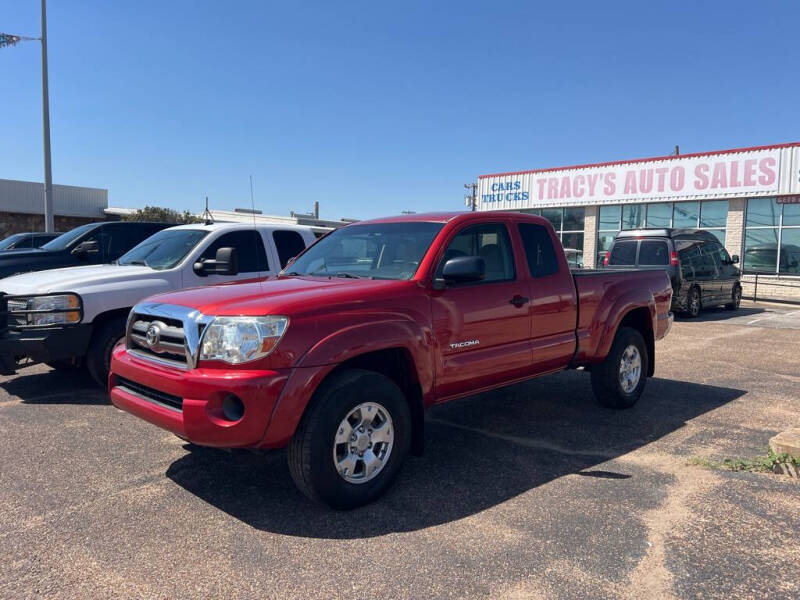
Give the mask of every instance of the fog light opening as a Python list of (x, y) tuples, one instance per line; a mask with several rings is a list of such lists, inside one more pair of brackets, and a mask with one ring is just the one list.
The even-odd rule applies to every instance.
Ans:
[(229, 394), (224, 397), (222, 404), (222, 410), (225, 418), (230, 421), (238, 421), (244, 416), (245, 408), (243, 403), (240, 398), (232, 394)]

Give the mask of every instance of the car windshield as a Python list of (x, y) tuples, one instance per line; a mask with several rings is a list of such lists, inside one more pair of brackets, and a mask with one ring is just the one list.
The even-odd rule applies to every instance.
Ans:
[(158, 270), (162, 270), (171, 268), (178, 264), (208, 233), (208, 231), (199, 229), (165, 229), (148, 238), (122, 256), (117, 263), (121, 265), (142, 265)]
[(21, 234), (15, 234), (8, 237), (0, 241), (0, 250), (7, 249), (24, 238), (26, 234), (19, 233)]
[(421, 261), (435, 237), (442, 228), (444, 223), (416, 222), (351, 225), (334, 231), (312, 246), (284, 271), (284, 275), (299, 275), (407, 280), (414, 276)]
[(59, 251), (65, 249), (77, 239), (96, 227), (96, 224), (85, 224), (87, 225), (80, 226), (65, 233), (52, 240), (43, 246), (41, 247), (45, 250), (52, 251)]

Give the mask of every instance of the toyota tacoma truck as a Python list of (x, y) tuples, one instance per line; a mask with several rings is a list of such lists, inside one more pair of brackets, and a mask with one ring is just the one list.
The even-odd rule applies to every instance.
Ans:
[(109, 384), (112, 404), (195, 444), (223, 448), (273, 449), (288, 446), (289, 471), (300, 490), (312, 499), (342, 510), (374, 501), (391, 484), (408, 452), (422, 453), (424, 410), (435, 404), (573, 367), (588, 370), (598, 402), (617, 409), (635, 404), (655, 366), (655, 341), (666, 335), (672, 324), (670, 280), (665, 272), (570, 271), (557, 235), (545, 218), (518, 213), (485, 212), (415, 215), (355, 223), (332, 232), (305, 251), (272, 280), (200, 288), (155, 296), (136, 305), (128, 316), (126, 342), (114, 348)]
[(41, 362), (60, 370), (86, 366), (97, 383), (106, 387), (112, 347), (124, 337), (126, 318), (132, 306), (142, 299), (159, 292), (276, 275), (288, 261), (317, 239), (310, 227), (270, 224), (220, 223), (177, 226), (162, 230), (143, 241), (112, 264), (72, 267), (24, 274), (0, 279), (0, 374), (11, 375), (19, 368)]

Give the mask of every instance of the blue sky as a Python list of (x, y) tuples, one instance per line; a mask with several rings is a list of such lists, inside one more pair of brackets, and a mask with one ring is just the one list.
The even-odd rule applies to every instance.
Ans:
[[(215, 208), (249, 207), (249, 174), (254, 175), (256, 207), (271, 215), (308, 210), (319, 199), (323, 218), (370, 217), (401, 212), (463, 208), (463, 184), (485, 173), (668, 154), (677, 143), (684, 153), (800, 140), (797, 28), (800, 4), (793, 2), (419, 2), (263, 2), (50, 0), (48, 9), (53, 166), (55, 183), (108, 187), (110, 205), (132, 207), (151, 204), (201, 211), (204, 194)], [(0, 50), (0, 74), (4, 83), (0, 109), (0, 178), (42, 180), (39, 45), (30, 43)], [(0, 31), (38, 36), (38, 0), (0, 0)]]

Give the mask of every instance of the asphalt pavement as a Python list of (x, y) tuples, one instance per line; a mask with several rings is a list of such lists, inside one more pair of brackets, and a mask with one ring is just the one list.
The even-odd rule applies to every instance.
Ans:
[(443, 405), (428, 412), (425, 456), (409, 458), (394, 488), (376, 504), (351, 512), (335, 512), (314, 505), (294, 489), (283, 453), (228, 452), (194, 447), (109, 405), (104, 391), (93, 388), (89, 376), (35, 366), (0, 381), (0, 598), (684, 598), (800, 598), (800, 483), (785, 476), (704, 468), (696, 460), (763, 456), (770, 436), (800, 422), (800, 311), (795, 307), (772, 308), (745, 303), (739, 312), (710, 311), (694, 321), (678, 320), (668, 338), (657, 344), (656, 372), (636, 408), (617, 412), (596, 405), (585, 372), (562, 373)]

